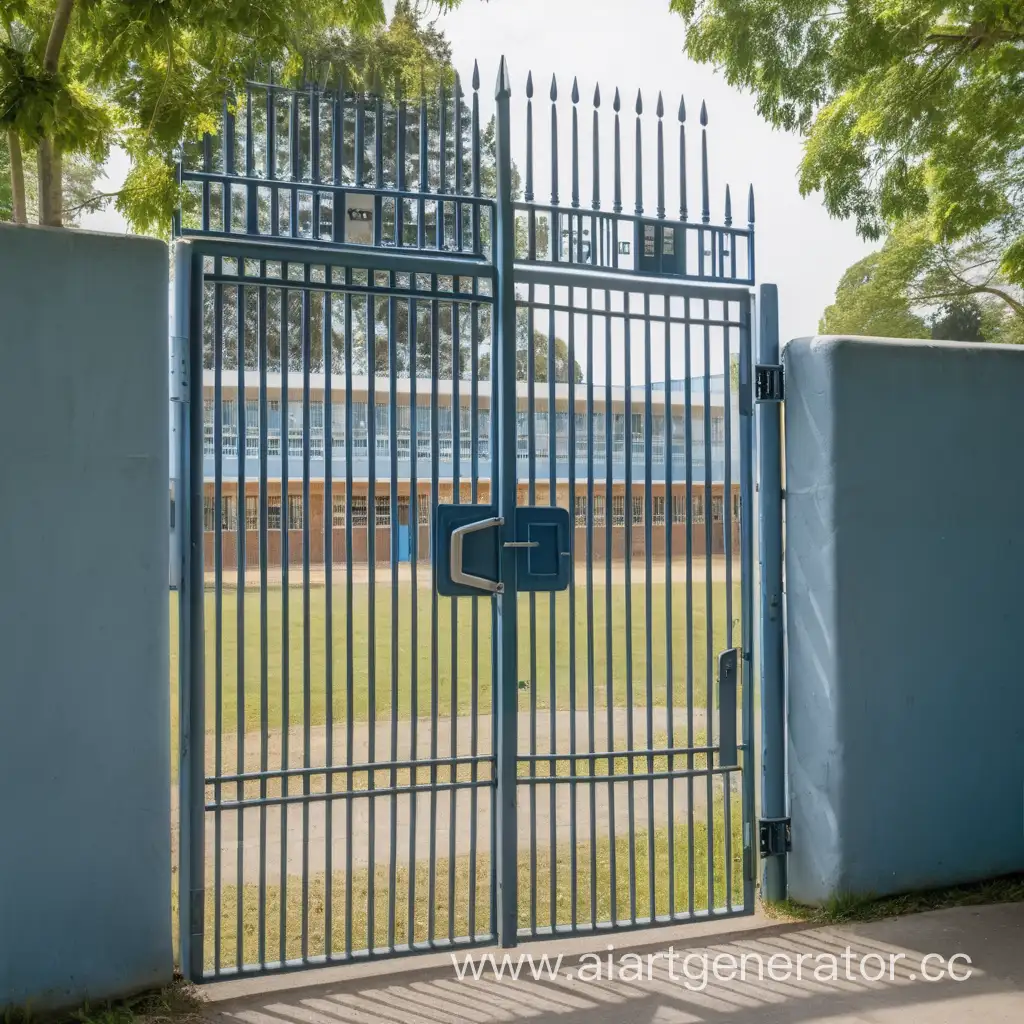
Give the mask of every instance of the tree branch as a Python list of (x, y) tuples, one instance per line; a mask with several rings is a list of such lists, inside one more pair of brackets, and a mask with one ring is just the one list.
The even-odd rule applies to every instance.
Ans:
[(43, 64), (44, 70), (52, 74), (57, 73), (60, 55), (70, 21), (74, 0), (58, 0), (56, 11), (44, 54)]
[[(38, 148), (39, 210), (40, 224), (59, 227), (63, 226), (62, 211), (62, 192), (63, 182), (61, 142), (54, 134), (40, 140)], [(51, 75), (57, 75), (61, 52), (67, 33), (75, 0), (58, 0), (54, 17), (43, 58), (43, 69)]]

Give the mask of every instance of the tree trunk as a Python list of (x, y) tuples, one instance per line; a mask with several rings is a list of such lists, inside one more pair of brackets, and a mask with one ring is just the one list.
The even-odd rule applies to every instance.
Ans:
[(27, 224), (27, 219), (23, 157), (18, 132), (12, 127), (8, 127), (7, 138), (10, 161), (10, 174), (12, 189), (13, 222), (17, 224)]
[(62, 227), (62, 158), (59, 144), (53, 138), (45, 137), (40, 142), (38, 148), (39, 208), (39, 223), (45, 226)]

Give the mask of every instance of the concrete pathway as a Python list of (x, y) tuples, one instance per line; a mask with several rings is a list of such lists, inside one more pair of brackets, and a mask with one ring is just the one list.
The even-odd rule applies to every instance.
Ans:
[[(952, 909), (865, 924), (823, 927), (774, 923), (758, 917), (621, 934), (613, 954), (618, 964), (626, 950), (640, 953), (644, 974), (640, 980), (615, 976), (587, 982), (575, 973), (582, 953), (597, 950), (605, 963), (611, 934), (597, 941), (580, 939), (524, 944), (512, 954), (564, 954), (556, 980), (534, 980), (525, 966), (518, 980), (457, 980), (448, 954), (212, 984), (203, 990), (210, 1000), (206, 1015), (212, 1024), (471, 1024), (528, 1021), (538, 1024), (700, 1024), (968, 1024), (1017, 1024), (1024, 1019), (1024, 904)], [(815, 970), (830, 958), (839, 965), (834, 980), (828, 967), (815, 978)], [(945, 965), (957, 953), (971, 961), (956, 960), (953, 981)], [(740, 980), (735, 964), (744, 963), (747, 980)], [(878, 963), (885, 965), (882, 978), (872, 982)], [(670, 947), (677, 956), (670, 969), (666, 953)], [(703, 988), (704, 962), (709, 964), (707, 985)], [(765, 969), (758, 978), (758, 956)]]
[[(221, 881), (230, 885), (239, 881), (238, 860), (241, 851), (241, 880), (259, 882), (261, 840), (265, 831), (267, 882), (273, 885), (280, 877), (282, 839), (284, 835), (287, 874), (301, 874), (304, 860), (311, 875), (325, 870), (329, 843), (335, 870), (347, 863), (350, 836), (352, 865), (356, 870), (370, 864), (370, 838), (373, 834), (373, 862), (389, 864), (393, 813), (397, 863), (428, 858), (432, 835), (438, 857), (469, 855), (475, 837), (476, 849), (485, 854), (490, 848), (492, 789), (481, 785), (474, 804), (471, 788), (415, 794), (415, 833), (412, 794), (352, 798), (352, 824), (348, 828), (346, 800), (333, 801), (330, 823), (325, 800), (289, 804), (283, 814), (280, 803), (243, 810), (240, 830), (237, 810), (221, 810), (219, 841), (214, 818), (207, 816), (206, 846), (211, 875), (220, 849)], [(577, 843), (591, 838), (591, 788), (594, 792), (593, 828), (598, 840), (629, 833), (631, 798), (633, 827), (642, 831), (669, 823), (669, 781), (642, 781), (624, 782), (575, 785), (537, 783), (532, 814), (529, 785), (520, 786), (518, 833), (520, 850), (568, 843), (573, 836), (570, 823), (575, 817)], [(647, 749), (646, 709), (633, 709), (633, 747), (627, 747), (628, 712), (614, 708), (610, 741), (606, 711), (602, 708), (594, 720), (594, 751)], [(536, 753), (569, 753), (572, 716), (566, 711), (538, 713)], [(690, 806), (697, 820), (705, 819), (709, 790), (706, 778), (672, 781), (674, 823), (686, 823)], [(381, 722), (372, 733), (374, 749), (370, 757), (371, 731), (365, 723), (355, 725), (352, 763), (378, 763), (391, 760), (391, 723)], [(334, 728), (332, 760), (327, 757), (327, 730), (322, 726), (311, 731), (309, 764), (346, 764), (346, 734), (343, 726)], [(472, 750), (473, 722), (469, 716), (455, 718), (455, 749), (461, 757)], [(654, 748), (667, 746), (668, 709), (652, 708)], [(437, 758), (448, 757), (452, 748), (452, 719), (439, 720), (436, 739)], [(491, 717), (478, 717), (475, 743), (481, 756), (491, 753)], [(430, 757), (432, 740), (430, 719), (417, 721), (417, 758)], [(673, 708), (674, 748), (686, 746), (687, 708)], [(411, 751), (411, 721), (398, 722), (397, 760), (409, 759)], [(585, 711), (576, 712), (576, 751), (588, 751), (590, 721)], [(289, 731), (289, 765), (304, 764), (302, 728)], [(259, 769), (259, 734), (245, 735), (245, 770)], [(237, 747), (234, 735), (223, 741), (224, 774), (234, 771)], [(519, 751), (530, 751), (530, 715), (519, 713)], [(704, 743), (705, 711), (696, 707), (692, 712), (695, 746)], [(269, 764), (280, 767), (282, 738), (278, 733), (269, 743)], [(739, 772), (732, 774), (732, 816), (739, 821)], [(238, 786), (233, 782), (222, 786), (221, 802), (236, 801)], [(247, 800), (259, 797), (259, 783), (247, 782), (244, 790)], [(177, 789), (172, 791), (175, 850), (177, 846)], [(457, 768), (459, 782), (471, 780), (471, 768), (467, 763)], [(376, 787), (389, 786), (389, 772), (377, 770)], [(397, 786), (409, 786), (411, 773), (399, 769)], [(713, 779), (712, 795), (724, 796), (722, 777)], [(491, 764), (481, 764), (478, 770), (479, 779), (491, 778)], [(369, 772), (355, 775), (355, 786), (366, 789)], [(302, 793), (302, 779), (291, 779), (288, 793)], [(634, 759), (634, 773), (647, 771), (645, 757)], [(313, 780), (312, 792), (325, 792), (323, 775)], [(418, 768), (420, 786), (429, 782), (429, 768)], [(438, 780), (450, 780), (449, 768), (439, 767)], [(276, 780), (267, 787), (271, 796), (282, 792)], [(344, 776), (336, 776), (335, 789), (345, 788)], [(597, 764), (597, 775), (607, 775), (607, 764)], [(548, 774), (548, 763), (539, 764), (538, 775)], [(676, 768), (686, 767), (685, 757), (676, 757)], [(626, 758), (621, 758), (619, 772), (626, 771)], [(564, 761), (555, 772), (568, 772)]]

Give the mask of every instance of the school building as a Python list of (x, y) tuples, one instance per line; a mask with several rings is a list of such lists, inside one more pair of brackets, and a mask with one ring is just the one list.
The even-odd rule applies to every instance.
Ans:
[[(307, 524), (311, 565), (323, 565), (328, 534), (333, 564), (345, 564), (350, 518), (352, 563), (390, 562), (394, 543), (398, 561), (429, 560), (432, 484), (436, 478), (438, 502), (453, 502), (457, 484), (460, 502), (488, 503), (491, 491), (492, 430), (489, 383), (477, 384), (475, 432), (470, 384), (462, 380), (455, 402), (451, 380), (438, 382), (435, 396), (429, 380), (398, 380), (393, 407), (387, 378), (353, 377), (350, 393), (335, 373), (327, 403), (323, 374), (312, 374), (307, 427), (301, 378), (290, 377), (285, 396), (279, 375), (268, 374), (266, 427), (267, 565), (280, 566), (286, 545), (288, 563), (301, 565)], [(589, 423), (587, 384), (556, 383), (553, 407), (547, 382), (534, 384), (532, 437), (530, 429), (530, 400), (525, 383), (519, 384), (517, 445), (520, 504), (550, 504), (553, 474), (556, 504), (574, 510), (576, 560), (586, 560), (588, 516), (593, 520), (593, 559), (623, 559), (628, 543), (634, 557), (645, 557), (649, 421), (651, 556), (663, 559), (670, 541), (673, 559), (685, 557), (688, 532), (694, 555), (722, 553), (739, 551), (739, 419), (735, 388), (730, 388), (728, 416), (725, 381), (721, 375), (692, 379), (688, 420), (684, 381), (630, 389), (594, 385)], [(260, 409), (258, 373), (245, 371), (241, 397), (235, 371), (222, 374), (220, 424), (214, 414), (214, 374), (204, 372), (204, 520), (206, 569), (214, 569), (217, 478), (216, 442), (220, 430), (220, 556), (223, 571), (236, 569), (240, 542), (249, 568), (260, 566)], [(309, 432), (309, 502), (304, 504), (304, 435)], [(688, 507), (686, 480), (689, 459), (691, 487)]]

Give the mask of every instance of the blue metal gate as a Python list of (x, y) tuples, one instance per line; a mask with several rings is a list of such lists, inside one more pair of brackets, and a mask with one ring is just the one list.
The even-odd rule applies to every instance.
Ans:
[[(678, 216), (667, 215), (664, 104), (655, 106), (654, 214), (645, 213), (642, 100), (636, 97), (634, 212), (623, 213), (619, 93), (604, 147), (596, 89), (590, 130), (589, 209), (581, 205), (579, 89), (571, 89), (569, 203), (560, 202), (558, 88), (551, 84), (550, 203), (536, 198), (533, 79), (524, 92), (524, 169), (512, 161), (513, 94), (502, 62), (493, 123), (482, 122), (478, 77), (416, 101), (255, 83), (225, 106), (222, 135), (182, 154), (175, 273), (177, 331), (189, 356), (181, 464), (183, 560), (180, 612), (180, 925), (182, 969), (194, 979), (463, 946), (752, 912), (756, 863), (753, 787), (753, 195), (744, 226), (734, 225), (728, 188), (722, 223), (711, 224), (706, 112), (700, 115), (700, 220), (689, 220), (685, 106), (678, 106)], [(492, 574), (478, 591), (451, 591), (445, 523), (468, 523), (472, 510), (477, 505), (491, 516)], [(534, 579), (523, 508), (565, 510), (564, 591)]]

